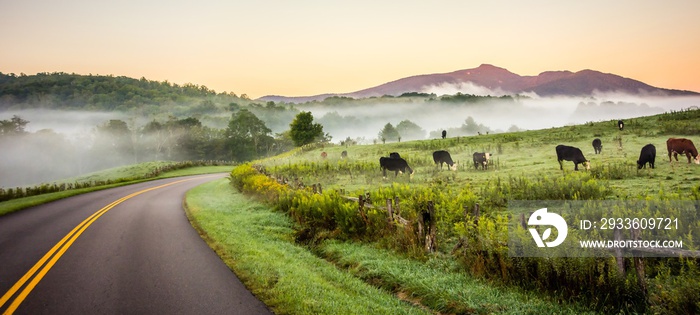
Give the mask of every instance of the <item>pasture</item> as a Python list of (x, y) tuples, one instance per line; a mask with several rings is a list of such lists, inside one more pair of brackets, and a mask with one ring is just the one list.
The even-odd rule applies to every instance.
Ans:
[[(370, 145), (344, 146), (326, 146), (303, 150), (281, 157), (270, 158), (261, 162), (268, 171), (299, 179), (306, 185), (321, 184), (323, 188), (349, 191), (372, 190), (397, 183), (419, 186), (442, 181), (457, 189), (468, 186), (477, 187), (498, 178), (521, 177), (529, 178), (556, 177), (575, 172), (573, 162), (563, 161), (564, 171), (560, 170), (555, 151), (555, 145), (564, 144), (580, 148), (591, 164), (590, 176), (610, 186), (612, 193), (605, 199), (618, 199), (641, 198), (661, 194), (670, 194), (676, 198), (686, 199), (691, 197), (693, 187), (700, 185), (700, 166), (688, 163), (684, 156), (677, 162), (669, 163), (666, 148), (666, 140), (670, 137), (686, 137), (700, 144), (700, 136), (663, 133), (657, 125), (658, 116), (627, 120), (623, 132), (618, 129), (614, 120), (559, 128), (512, 133)], [(380, 156), (388, 156), (390, 152), (399, 152), (416, 172), (412, 181), (405, 175), (394, 176), (390, 171), (386, 179), (382, 178), (378, 161)], [(657, 150), (655, 169), (637, 169), (636, 163), (642, 147), (647, 144), (654, 144)], [(447, 150), (458, 165), (457, 171), (439, 170), (432, 161), (432, 151)], [(472, 159), (473, 152), (491, 152), (489, 170), (475, 169)], [(603, 145), (601, 154), (595, 154), (591, 141), (595, 138), (600, 138)], [(348, 151), (348, 159), (341, 159), (341, 151)], [(328, 153), (326, 159), (321, 156), (322, 152)]]
[[(670, 312), (695, 310), (700, 294), (696, 280), (699, 273), (695, 259), (646, 260), (646, 274), (640, 276), (630, 271), (618, 275), (614, 256), (586, 259), (515, 259), (507, 255), (507, 205), (509, 200), (621, 200), (636, 199), (659, 200), (700, 200), (700, 165), (688, 164), (686, 157), (669, 163), (665, 141), (671, 137), (689, 138), (700, 144), (700, 133), (692, 127), (700, 120), (700, 109), (625, 120), (625, 130), (619, 130), (616, 119), (550, 129), (466, 137), (354, 146), (322, 145), (307, 146), (278, 156), (255, 162), (256, 167), (272, 178), (287, 183), (292, 190), (272, 184), (259, 177), (251, 179), (252, 169), (239, 167), (232, 172), (233, 185), (245, 191), (259, 194), (293, 217), (301, 227), (297, 239), (314, 246), (325, 239), (360, 240), (374, 242), (419, 259), (426, 259), (420, 231), (424, 229), (418, 223), (428, 204), (435, 207), (437, 238), (436, 252), (459, 261), (469, 274), (536, 289), (568, 299), (585, 296), (592, 309), (608, 312)], [(386, 225), (386, 215), (380, 210), (369, 210), (361, 219), (356, 206), (346, 203), (347, 198), (367, 194), (376, 206), (383, 206), (384, 199), (401, 198), (401, 216), (409, 222), (398, 229)], [(554, 148), (560, 144), (578, 147), (590, 162), (590, 170), (574, 171), (574, 162), (564, 161), (561, 171)], [(414, 177), (390, 172), (383, 178), (378, 159), (397, 151), (415, 172)], [(636, 169), (641, 148), (648, 143), (657, 147), (656, 168)], [(446, 149), (459, 165), (457, 171), (441, 170), (433, 163), (432, 152)], [(491, 156), (488, 170), (475, 169), (472, 157), (474, 152), (490, 152)], [(480, 204), (481, 217), (478, 223), (470, 224), (472, 219), (464, 210), (473, 208)], [(591, 141), (596, 138), (602, 139), (602, 152), (596, 155)], [(311, 194), (310, 185), (322, 186), (322, 194)], [(341, 158), (341, 151), (347, 151), (347, 158)], [(689, 249), (698, 250), (693, 243)]]

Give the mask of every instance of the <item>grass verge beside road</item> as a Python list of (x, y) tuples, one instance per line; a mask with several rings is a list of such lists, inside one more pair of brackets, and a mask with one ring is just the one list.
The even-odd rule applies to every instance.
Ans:
[(392, 295), (369, 285), (347, 273), (341, 271), (332, 264), (316, 256), (304, 248), (294, 244), (292, 224), (287, 216), (250, 200), (245, 196), (235, 192), (226, 179), (221, 179), (193, 188), (187, 195), (188, 216), (203, 237), (252, 292), (257, 296), (277, 314), (430, 314), (424, 310), (399, 300)]
[[(170, 171), (153, 178), (145, 178), (121, 181), (113, 184), (61, 191), (16, 199), (0, 202), (0, 216), (26, 208), (73, 196), (99, 190), (107, 189), (115, 187), (133, 184), (150, 180), (191, 175), (230, 172), (233, 166), (204, 166), (192, 167)], [(61, 181), (66, 183), (77, 182), (117, 180), (124, 178), (137, 178), (152, 170), (154, 165), (158, 166), (159, 164), (155, 162), (148, 162), (139, 164), (126, 166), (88, 174), (84, 176), (74, 178)]]
[(277, 314), (372, 314), (483, 313), (537, 314), (564, 313), (579, 314), (586, 311), (557, 303), (515, 289), (494, 287), (454, 270), (448, 261), (436, 258), (425, 263), (399, 256), (390, 251), (375, 248), (370, 245), (355, 243), (329, 242), (318, 248), (319, 257), (307, 248), (294, 243), (293, 223), (286, 215), (264, 206), (235, 191), (225, 178), (196, 187), (187, 194), (188, 216), (201, 235), (248, 287), (257, 296)]

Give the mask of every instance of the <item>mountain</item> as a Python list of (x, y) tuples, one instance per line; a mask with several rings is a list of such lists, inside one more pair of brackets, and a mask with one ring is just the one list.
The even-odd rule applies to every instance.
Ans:
[(324, 99), (331, 96), (341, 96), (357, 98), (376, 97), (387, 95), (397, 96), (409, 92), (423, 92), (428, 91), (430, 87), (437, 87), (447, 85), (471, 84), (501, 94), (525, 94), (534, 93), (540, 96), (588, 96), (598, 92), (608, 92), (623, 93), (633, 95), (677, 96), (700, 95), (700, 93), (690, 91), (667, 89), (655, 87), (636, 80), (593, 70), (584, 70), (576, 72), (566, 71), (551, 71), (543, 72), (536, 76), (521, 76), (499, 67), (487, 64), (483, 64), (476, 68), (460, 70), (448, 73), (429, 74), (407, 77), (355, 92), (338, 94), (328, 93), (314, 96), (290, 97), (271, 95), (262, 97), (258, 100), (281, 102), (298, 103)]

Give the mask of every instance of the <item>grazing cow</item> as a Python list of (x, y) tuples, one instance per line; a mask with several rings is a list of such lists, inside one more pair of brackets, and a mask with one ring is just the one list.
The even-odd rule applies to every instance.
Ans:
[(572, 161), (575, 165), (575, 170), (578, 170), (578, 164), (583, 164), (588, 171), (590, 168), (590, 161), (585, 158), (581, 150), (575, 147), (563, 145), (557, 145), (556, 150), (557, 158), (560, 165), (560, 169), (563, 170), (563, 166), (562, 162), (563, 160)]
[(651, 144), (646, 144), (641, 150), (640, 156), (637, 162), (638, 169), (645, 168), (645, 167), (648, 162), (650, 166), (653, 170), (656, 154), (656, 150), (655, 146)]
[(669, 157), (669, 161), (672, 162), (671, 157), (671, 153), (678, 162), (678, 154), (686, 154), (688, 159), (688, 163), (691, 163), (691, 155), (694, 160), (694, 164), (700, 164), (700, 157), (696, 148), (691, 140), (683, 138), (669, 138), (667, 141), (667, 148)]
[(602, 143), (600, 139), (598, 138), (597, 138), (593, 140), (592, 145), (595, 151), (595, 154), (600, 154), (602, 150)]
[(389, 155), (390, 158), (401, 158), (399, 153), (395, 152), (391, 152)]
[(434, 151), (433, 154), (433, 159), (436, 165), (438, 164), (440, 165), (440, 169), (442, 169), (443, 163), (447, 164), (451, 170), (455, 171), (457, 168), (457, 163), (453, 162), (453, 161), (449, 153), (449, 152), (442, 150), (438, 151)]
[(445, 139), (446, 137), (446, 132), (447, 134), (446, 130), (443, 130), (442, 133), (442, 139)]
[(345, 150), (341, 152), (341, 159), (343, 159), (347, 158), (347, 151)]
[(408, 171), (410, 175), (409, 178), (413, 178), (414, 171), (410, 168), (405, 160), (401, 158), (384, 157), (380, 157), (380, 166), (383, 172), (383, 177), (386, 178), (386, 170), (395, 171), (395, 176), (398, 176), (399, 172), (403, 173)]
[(619, 130), (623, 130), (624, 126), (624, 122), (622, 120), (618, 120), (617, 125), (619, 129)]
[(476, 169), (478, 169), (480, 165), (481, 166), (483, 170), (488, 169), (488, 165), (490, 157), (490, 153), (486, 152), (487, 153), (481, 153), (477, 152), (473, 154), (473, 160), (475, 168)]
[(327, 157), (327, 153), (324, 151), (321, 153), (321, 157), (325, 159)]

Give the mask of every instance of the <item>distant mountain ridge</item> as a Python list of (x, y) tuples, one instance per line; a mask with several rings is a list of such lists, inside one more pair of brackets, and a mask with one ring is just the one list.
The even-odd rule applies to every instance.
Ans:
[(543, 72), (536, 76), (521, 76), (499, 67), (487, 64), (483, 64), (476, 68), (444, 73), (417, 75), (399, 79), (373, 87), (349, 93), (327, 93), (313, 96), (293, 97), (270, 95), (259, 98), (259, 100), (280, 102), (299, 103), (315, 100), (319, 101), (332, 96), (341, 96), (357, 98), (376, 97), (387, 95), (397, 96), (409, 92), (425, 92), (431, 87), (436, 87), (446, 85), (472, 84), (493, 91), (499, 91), (506, 94), (521, 94), (534, 93), (542, 97), (555, 96), (588, 96), (596, 92), (623, 93), (633, 95), (668, 96), (685, 96), (700, 95), (700, 93), (690, 91), (669, 89), (654, 87), (643, 82), (613, 74), (590, 70), (584, 70), (576, 72), (566, 71), (549, 71)]

